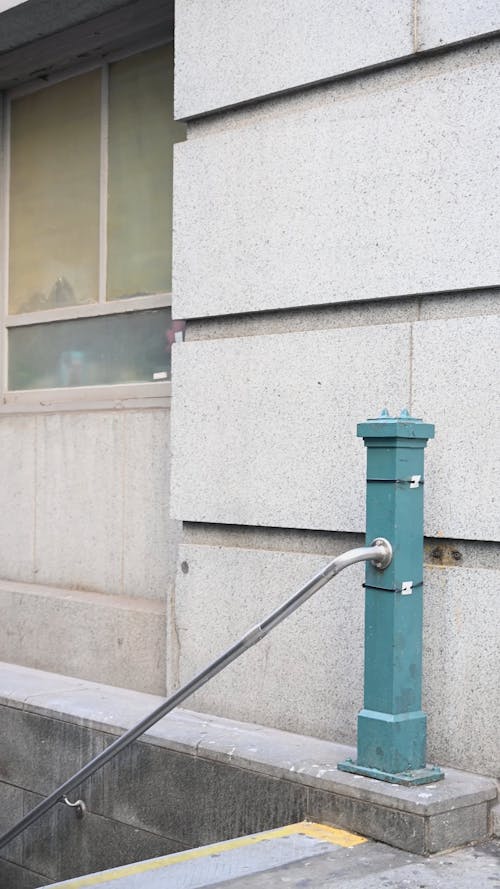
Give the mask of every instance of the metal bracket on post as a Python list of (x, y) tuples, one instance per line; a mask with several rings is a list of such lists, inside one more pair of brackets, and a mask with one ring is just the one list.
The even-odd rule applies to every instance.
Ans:
[(434, 437), (434, 426), (414, 418), (404, 409), (398, 418), (392, 418), (385, 409), (378, 418), (359, 424), (358, 435), (364, 438), (367, 449), (367, 540), (371, 540), (374, 531), (393, 542), (394, 557), (387, 567), (366, 563), (364, 707), (358, 717), (358, 738), (357, 761), (346, 760), (337, 766), (341, 770), (394, 783), (410, 785), (434, 782), (444, 777), (440, 768), (426, 767), (426, 715), (421, 709), (423, 547), (423, 478), (424, 452), (428, 439)]
[(386, 551), (383, 555), (371, 560), (372, 565), (379, 570), (383, 570), (389, 566), (392, 560), (393, 552), (392, 547), (389, 541), (381, 537), (377, 537), (372, 541), (371, 546), (374, 547), (381, 547)]
[(74, 809), (77, 818), (81, 819), (85, 816), (86, 812), (86, 806), (83, 800), (79, 799), (74, 802), (70, 801), (66, 795), (62, 795), (61, 800), (69, 807)]

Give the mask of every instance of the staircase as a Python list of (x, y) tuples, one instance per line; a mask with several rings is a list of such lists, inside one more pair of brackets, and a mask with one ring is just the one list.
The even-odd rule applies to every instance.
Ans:
[(286, 866), (296, 862), (361, 846), (368, 842), (365, 838), (339, 829), (307, 822), (302, 822), (281, 828), (234, 839), (132, 864), (50, 885), (50, 888), (81, 889), (94, 886), (100, 889), (141, 889), (147, 885), (148, 889), (195, 889), (199, 887), (213, 886), (222, 882), (240, 879)]

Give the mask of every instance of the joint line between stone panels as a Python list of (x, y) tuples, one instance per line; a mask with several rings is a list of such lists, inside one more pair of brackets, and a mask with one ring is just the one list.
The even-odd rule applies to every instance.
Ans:
[[(166, 673), (167, 693), (170, 694), (180, 685), (180, 663), (181, 645), (176, 613), (176, 585), (174, 580), (167, 597), (167, 637), (169, 644), (166, 657)], [(198, 751), (198, 746), (201, 740), (196, 744), (196, 755)]]
[(311, 818), (311, 792), (312, 788), (308, 785), (305, 785), (306, 794), (305, 795), (305, 807), (306, 809), (304, 813), (304, 818), (306, 819)]
[[(52, 879), (49, 874), (43, 873), (39, 870), (35, 870), (31, 867), (21, 863), (17, 860), (13, 858), (8, 858), (0, 853), (0, 863), (5, 864), (13, 869), (14, 873), (18, 871), (24, 875), (33, 876), (38, 879), (42, 879), (45, 881)], [(36, 884), (43, 886), (50, 885), (47, 881), (42, 884)], [(14, 884), (10, 883), (7, 885), (11, 886)], [(23, 886), (28, 885), (23, 882)], [(30, 883), (29, 886), (34, 885)]]
[[(107, 814), (101, 811), (90, 808), (88, 814), (103, 821), (113, 824), (119, 824), (132, 830), (155, 837), (159, 839), (169, 841), (183, 847), (184, 850), (188, 847), (176, 838), (160, 832), (139, 826), (130, 822), (123, 820), (115, 815)], [(34, 791), (24, 787), (18, 788), (25, 794), (33, 795), (42, 799), (46, 796), (38, 791)], [(26, 805), (26, 815), (31, 809), (33, 804)], [(87, 781), (91, 781), (93, 776), (90, 777)], [(84, 791), (81, 796), (85, 796)], [(84, 783), (83, 788), (86, 788)]]
[(413, 50), (416, 54), (419, 50), (419, 5), (420, 0), (413, 0), (412, 20), (413, 30)]
[(35, 416), (34, 421), (34, 464), (33, 473), (34, 481), (33, 504), (33, 548), (32, 553), (33, 575), (33, 582), (35, 582), (38, 571), (37, 558), (37, 535), (38, 513), (38, 460), (39, 456), (38, 451), (39, 431), (38, 427), (41, 420), (40, 416)]
[(120, 586), (122, 595), (124, 594), (125, 574), (125, 540), (126, 536), (125, 531), (126, 517), (127, 513), (126, 506), (127, 476), (126, 466), (127, 462), (127, 418), (123, 414), (120, 419), (122, 424), (122, 438), (123, 456), (121, 472), (122, 503), (121, 506), (121, 545)]
[[(202, 129), (202, 135), (206, 135), (203, 129), (210, 125), (216, 133), (224, 123), (227, 117), (239, 114), (246, 117), (246, 124), (250, 125), (253, 121), (251, 115), (253, 111), (261, 113), (263, 109), (276, 116), (280, 111), (274, 103), (284, 102), (302, 94), (306, 95), (315, 91), (358, 80), (371, 78), (373, 74), (389, 72), (395, 69), (403, 70), (409, 66), (417, 66), (421, 69), (425, 60), (431, 64), (442, 56), (452, 55), (456, 52), (465, 52), (473, 45), (479, 43), (491, 44), (500, 34), (500, 30), (489, 31), (454, 42), (428, 48), (419, 47), (414, 52), (413, 47), (404, 56), (383, 61), (310, 82), (288, 87), (282, 90), (261, 95), (212, 110), (183, 117), (182, 121), (191, 127), (187, 140), (199, 139), (198, 127)], [(362, 91), (365, 97), (371, 90), (367, 88)], [(379, 85), (374, 83), (372, 90), (379, 90)], [(410, 36), (413, 29), (409, 20)]]
[[(363, 538), (363, 532), (349, 531), (315, 530), (300, 528), (241, 525), (220, 525), (216, 523), (184, 521), (184, 541), (187, 545), (214, 546), (222, 545), (229, 547), (270, 549), (278, 552), (287, 551), (310, 553), (312, 551), (307, 545), (308, 541), (318, 548), (313, 551), (323, 555), (329, 551), (328, 545), (335, 542), (348, 548), (353, 545), (361, 545)], [(255, 536), (262, 537), (261, 541), (256, 541)]]
[[(5, 786), (14, 788), (22, 792), (27, 792), (29, 793), (37, 791), (32, 791), (24, 786), (18, 784), (12, 781), (2, 780), (0, 782), (0, 786)], [(5, 704), (4, 706), (8, 709), (14, 709)], [(20, 711), (23, 712), (25, 711)]]

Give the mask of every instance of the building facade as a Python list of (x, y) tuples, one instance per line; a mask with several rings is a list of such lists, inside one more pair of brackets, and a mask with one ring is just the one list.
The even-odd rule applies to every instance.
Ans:
[[(47, 0), (7, 5), (0, 17), (2, 113), (2, 341), (0, 598), (3, 615), (1, 660), (156, 694), (172, 691), (335, 555), (364, 538), (364, 452), (355, 424), (385, 407), (393, 414), (404, 408), (437, 426), (427, 452), (424, 704), (429, 716), (429, 760), (492, 776), (498, 773), (499, 728), (498, 563), (498, 471), (499, 121), (500, 21), (497, 3), (459, 4), (429, 0), (373, 2), (176, 0), (174, 76), (173, 3), (67, 2), (64, 16)], [(321, 592), (300, 612), (193, 699), (193, 709), (348, 743), (355, 742), (356, 714), (362, 705), (363, 633), (362, 568), (353, 569)]]
[[(356, 436), (356, 423), (386, 407), (394, 416), (402, 407), (436, 425), (436, 437), (427, 448), (425, 488), (426, 540), (424, 687), (430, 761), (497, 775), (499, 742), (498, 625), (493, 616), (498, 588), (498, 505), (494, 480), (498, 457), (498, 129), (499, 21), (496, 5), (419, 2), (350, 3), (208, 2), (185, 0), (176, 9), (176, 116), (187, 121), (187, 140), (175, 149), (173, 316), (187, 319), (187, 340), (174, 355), (173, 513), (183, 524), (167, 657), (174, 686), (315, 572), (330, 555), (361, 539), (364, 528), (364, 448)], [(239, 663), (200, 693), (195, 705), (205, 710), (351, 743), (362, 698), (363, 568), (341, 577)]]

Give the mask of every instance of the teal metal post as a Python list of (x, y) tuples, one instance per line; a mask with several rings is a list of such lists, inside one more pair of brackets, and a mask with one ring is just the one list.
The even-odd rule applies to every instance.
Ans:
[(421, 707), (422, 641), (423, 527), (424, 447), (434, 435), (434, 426), (411, 417), (405, 409), (398, 418), (391, 418), (385, 409), (379, 417), (359, 424), (357, 434), (364, 439), (367, 450), (366, 538), (368, 542), (377, 537), (386, 537), (393, 546), (393, 559), (385, 571), (366, 563), (364, 706), (358, 717), (357, 762), (348, 760), (338, 765), (341, 770), (400, 784), (422, 784), (438, 780), (444, 776), (439, 768), (426, 766), (426, 716)]

